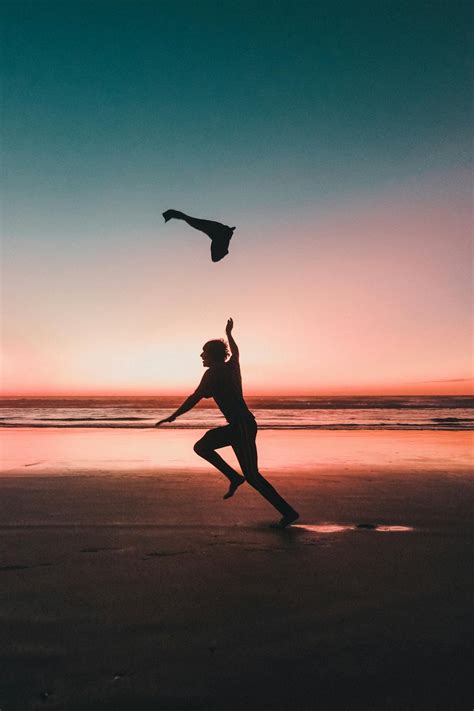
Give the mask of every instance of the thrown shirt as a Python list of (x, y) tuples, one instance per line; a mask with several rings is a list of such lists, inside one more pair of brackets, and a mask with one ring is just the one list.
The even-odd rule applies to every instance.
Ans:
[(252, 414), (248, 408), (243, 397), (241, 376), (239, 360), (233, 355), (227, 362), (216, 364), (209, 367), (195, 392), (201, 398), (208, 398), (212, 397), (226, 419), (231, 424), (249, 418), (253, 418)]

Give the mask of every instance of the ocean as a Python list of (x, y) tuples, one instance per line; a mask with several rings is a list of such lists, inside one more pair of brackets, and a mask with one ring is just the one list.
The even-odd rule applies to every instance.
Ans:
[[(474, 398), (470, 396), (406, 396), (388, 397), (254, 396), (247, 398), (247, 403), (254, 414), (260, 429), (350, 430), (474, 430)], [(165, 396), (122, 397), (56, 397), (52, 398), (10, 397), (0, 399), (0, 428), (151, 428), (157, 420), (168, 416), (185, 398)], [(197, 407), (165, 427), (176, 429), (203, 429), (225, 424), (223, 417), (210, 401), (201, 401)]]

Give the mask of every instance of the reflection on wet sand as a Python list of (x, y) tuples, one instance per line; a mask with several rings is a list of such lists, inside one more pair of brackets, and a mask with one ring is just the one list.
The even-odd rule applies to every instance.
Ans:
[(382, 532), (403, 532), (412, 531), (415, 529), (414, 528), (406, 526), (377, 526), (375, 530)]
[(296, 528), (305, 530), (310, 532), (317, 533), (336, 533), (345, 531), (350, 530), (355, 528), (354, 526), (333, 524), (309, 525), (298, 524), (294, 524), (291, 528)]
[[(292, 476), (306, 475), (333, 476), (336, 467), (341, 477), (372, 478), (384, 470), (416, 471), (420, 468), (450, 473), (463, 472), (472, 468), (472, 432), (381, 432), (377, 431), (337, 432), (277, 431), (266, 430), (258, 433), (260, 460), (264, 476), (276, 472), (291, 472)], [(155, 472), (161, 468), (193, 472), (210, 471), (209, 466), (193, 452), (193, 444), (203, 433), (198, 430), (138, 430), (58, 429), (38, 430), (24, 429), (2, 431), (2, 453), (0, 471), (16, 476), (46, 473), (62, 476), (70, 472), (99, 471), (104, 474), (130, 473), (137, 469)], [(228, 447), (224, 453), (231, 466), (238, 466), (232, 450)]]
[(302, 524), (296, 524), (291, 527), (305, 530), (314, 533), (329, 534), (342, 532), (350, 530), (373, 530), (381, 532), (405, 532), (414, 530), (412, 527), (396, 525), (391, 526), (383, 525), (379, 526), (374, 524), (353, 525), (331, 524), (320, 524), (316, 525)]

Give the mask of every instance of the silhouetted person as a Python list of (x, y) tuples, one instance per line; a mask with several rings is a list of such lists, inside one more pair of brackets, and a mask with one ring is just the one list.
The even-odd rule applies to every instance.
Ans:
[(173, 218), (183, 220), (192, 227), (206, 234), (211, 240), (211, 258), (213, 262), (219, 261), (228, 254), (228, 249), (230, 240), (236, 227), (229, 227), (218, 222), (190, 217), (181, 212), (174, 210), (167, 210), (162, 214), (166, 222)]
[[(232, 497), (240, 485), (247, 481), (281, 513), (282, 517), (278, 524), (273, 524), (273, 527), (283, 528), (296, 521), (299, 515), (277, 492), (258, 471), (256, 442), (257, 426), (254, 416), (248, 408), (243, 397), (239, 358), (239, 350), (232, 335), (233, 321), (229, 319), (226, 326), (226, 334), (230, 345), (231, 357), (226, 361), (228, 354), (227, 344), (222, 340), (211, 340), (204, 345), (201, 355), (203, 366), (207, 369), (198, 387), (173, 414), (157, 423), (157, 427), (166, 422), (172, 422), (178, 417), (191, 409), (203, 398), (213, 398), (229, 424), (208, 431), (194, 446), (194, 451), (208, 461), (227, 477), (230, 483), (224, 499)], [(215, 450), (230, 445), (235, 452), (244, 476), (235, 471)]]

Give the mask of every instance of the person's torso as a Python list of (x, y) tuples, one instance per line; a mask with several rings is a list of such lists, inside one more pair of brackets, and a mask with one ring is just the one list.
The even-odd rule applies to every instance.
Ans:
[(243, 395), (241, 374), (238, 360), (231, 359), (225, 363), (216, 365), (211, 367), (212, 385), (212, 396), (224, 416), (229, 423), (235, 422), (245, 418), (254, 418), (246, 404)]

